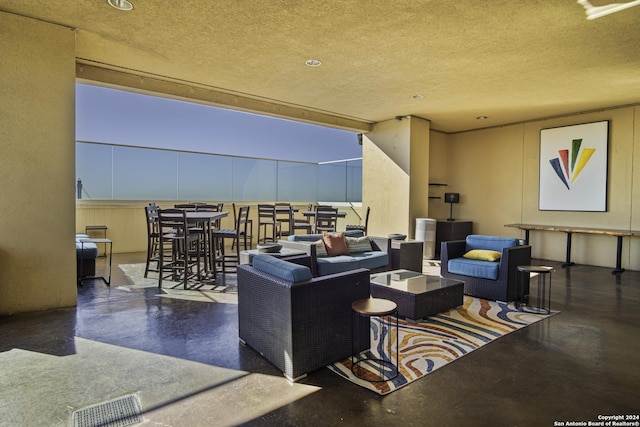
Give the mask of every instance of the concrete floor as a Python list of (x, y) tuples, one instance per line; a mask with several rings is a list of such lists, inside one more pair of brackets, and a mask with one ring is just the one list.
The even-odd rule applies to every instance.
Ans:
[(286, 382), (279, 371), (254, 351), (237, 342), (237, 306), (232, 303), (210, 303), (159, 297), (156, 288), (125, 290), (117, 286), (128, 284), (128, 280), (115, 265), (144, 261), (144, 254), (115, 254), (112, 285), (108, 288), (101, 280), (87, 281), (79, 291), (77, 308), (31, 314), (0, 317), (0, 426), (68, 426), (72, 410), (134, 392), (141, 399), (146, 425), (183, 426), (254, 425), (313, 426), (336, 425), (380, 426), (553, 426), (555, 421), (598, 421), (601, 415), (640, 414), (640, 272), (628, 271), (615, 277), (608, 268), (577, 265), (563, 270), (557, 262), (536, 260), (532, 263), (557, 266), (552, 279), (552, 306), (559, 314), (504, 337), (385, 397), (345, 381), (327, 369), (318, 370), (296, 384)]

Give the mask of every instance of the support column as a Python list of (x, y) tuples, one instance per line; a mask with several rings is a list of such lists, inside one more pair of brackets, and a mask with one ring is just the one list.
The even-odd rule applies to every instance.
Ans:
[(426, 120), (409, 116), (373, 124), (372, 131), (363, 136), (363, 207), (371, 206), (368, 234), (382, 236), (392, 233), (402, 233), (413, 239), (416, 217), (428, 217), (429, 152), (430, 123)]

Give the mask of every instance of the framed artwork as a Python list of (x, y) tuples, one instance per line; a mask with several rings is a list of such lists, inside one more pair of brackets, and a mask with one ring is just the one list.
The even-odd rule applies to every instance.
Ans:
[(607, 210), (608, 143), (609, 121), (596, 122), (541, 130), (540, 139), (539, 210), (603, 212)]

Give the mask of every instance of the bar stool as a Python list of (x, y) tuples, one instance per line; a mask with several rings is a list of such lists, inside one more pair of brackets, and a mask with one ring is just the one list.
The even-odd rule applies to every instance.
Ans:
[[(531, 273), (537, 273), (538, 281), (536, 307), (527, 306), (528, 300), (528, 294), (526, 297), (525, 305), (527, 309), (526, 311), (538, 314), (550, 314), (551, 292), (551, 272), (554, 270), (553, 267), (543, 266), (524, 265), (522, 266), (517, 266), (518, 275), (516, 283), (516, 294), (515, 305), (518, 310), (523, 311), (519, 297), (520, 283), (524, 284), (525, 282), (526, 275), (530, 276)], [(546, 276), (549, 275), (549, 289), (546, 288)], [(548, 297), (545, 296), (548, 292)]]
[[(358, 300), (352, 303), (352, 346), (351, 369), (353, 374), (359, 378), (372, 382), (378, 382), (391, 380), (398, 375), (398, 321), (397, 304), (389, 300), (377, 298), (367, 298)], [(388, 357), (385, 357), (384, 352), (377, 357), (363, 355), (357, 350), (361, 347), (357, 341), (358, 334), (359, 316), (378, 317), (380, 322), (379, 336), (381, 341), (380, 349), (384, 349), (385, 340), (386, 344)], [(392, 314), (395, 318), (395, 335), (396, 339), (395, 358), (395, 364), (392, 349), (392, 330), (393, 324), (391, 318)], [(378, 376), (363, 367), (363, 363), (377, 369)]]

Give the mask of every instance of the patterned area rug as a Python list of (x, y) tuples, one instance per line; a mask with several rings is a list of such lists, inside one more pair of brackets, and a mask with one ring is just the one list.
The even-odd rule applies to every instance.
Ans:
[(182, 289), (182, 283), (163, 280), (163, 288), (158, 290), (158, 279), (157, 273), (150, 272), (147, 278), (144, 278), (145, 263), (139, 263), (137, 264), (121, 264), (117, 266), (131, 279), (132, 284), (124, 286), (118, 286), (117, 289), (132, 292), (139, 289), (152, 288), (157, 288), (159, 297), (213, 303), (237, 304), (237, 286), (205, 285), (197, 289)]
[[(505, 335), (551, 316), (522, 312), (514, 309), (513, 304), (491, 301), (465, 296), (463, 305), (459, 307), (426, 319), (416, 324), (399, 320), (399, 337), (392, 328), (392, 351), (395, 359), (396, 339), (399, 346), (399, 372), (397, 377), (391, 381), (371, 382), (358, 378), (351, 372), (351, 360), (347, 359), (328, 366), (329, 369), (352, 382), (382, 395), (390, 393)], [(368, 357), (379, 357), (381, 351), (386, 352), (386, 345), (381, 350), (380, 337), (388, 337), (389, 331), (385, 329), (379, 330), (379, 322), (375, 318), (371, 323), (371, 350), (362, 353)], [(379, 379), (378, 368), (360, 364), (368, 370), (363, 376), (375, 380)]]

